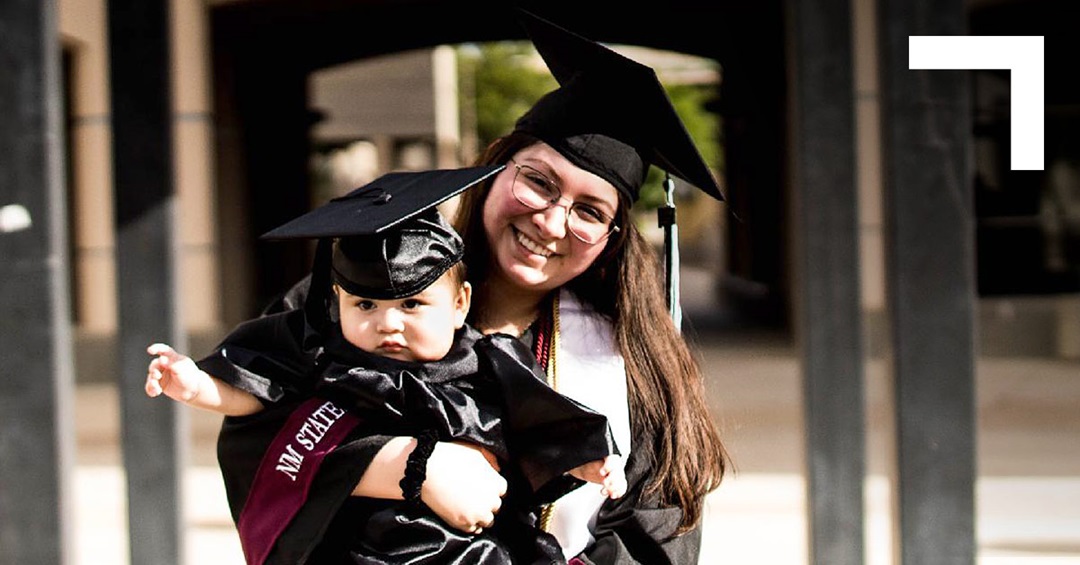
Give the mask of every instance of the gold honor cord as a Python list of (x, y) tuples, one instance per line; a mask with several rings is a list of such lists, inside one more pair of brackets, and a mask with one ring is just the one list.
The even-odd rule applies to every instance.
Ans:
[[(552, 316), (553, 322), (551, 332), (547, 367), (546, 368), (546, 374), (547, 384), (554, 390), (558, 391), (557, 367), (557, 354), (560, 337), (559, 296), (559, 291), (556, 291), (552, 305)], [(543, 506), (541, 512), (539, 523), (540, 527), (543, 531), (548, 532), (553, 514), (555, 503), (553, 502)]]

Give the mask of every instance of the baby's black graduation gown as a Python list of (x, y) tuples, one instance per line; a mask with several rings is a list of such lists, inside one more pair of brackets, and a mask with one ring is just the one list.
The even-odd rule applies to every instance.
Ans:
[[(493, 528), (476, 537), (450, 528), (425, 508), (413, 508), (403, 503), (352, 497), (322, 499), (317, 482), (304, 506), (282, 536), (267, 562), (299, 563), (308, 550), (311, 563), (556, 563), (564, 561), (556, 541), (535, 527), (535, 509), (581, 484), (562, 473), (616, 451), (604, 417), (556, 393), (545, 384), (530, 351), (515, 338), (504, 335), (482, 336), (470, 327), (459, 332), (454, 347), (444, 360), (432, 363), (408, 363), (371, 355), (351, 347), (335, 332), (313, 358), (317, 374), (306, 379), (295, 371), (303, 368), (296, 351), (288, 351), (284, 358), (250, 349), (260, 343), (250, 332), (280, 339), (283, 329), (299, 323), (296, 314), (285, 312), (263, 318), (235, 334), (231, 344), (220, 348), (215, 359), (201, 360), (204, 369), (249, 390), (255, 389), (281, 397), (263, 413), (237, 422), (242, 428), (230, 430), (230, 421), (224, 426), (219, 453), (235, 519), (252, 482), (247, 478), (231, 481), (229, 468), (258, 466), (254, 463), (231, 460), (239, 453), (242, 460), (261, 456), (269, 443), (260, 440), (277, 429), (271, 422), (288, 416), (289, 397), (313, 393), (331, 400), (363, 418), (358, 428), (368, 437), (344, 443), (341, 450), (372, 455), (383, 444), (376, 438), (433, 431), (443, 440), (461, 440), (485, 446), (499, 457), (511, 487)], [(314, 534), (322, 540), (313, 550), (289, 545)], [(319, 472), (354, 485), (353, 474), (338, 470)], [(327, 504), (341, 508), (328, 524), (321, 524), (332, 512), (310, 512)], [(333, 466), (338, 458), (333, 452), (324, 463)], [(262, 449), (242, 445), (254, 440)], [(247, 367), (236, 365), (239, 358)]]

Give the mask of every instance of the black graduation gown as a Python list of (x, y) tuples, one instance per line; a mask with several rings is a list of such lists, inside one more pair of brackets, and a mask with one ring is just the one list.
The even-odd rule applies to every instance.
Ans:
[[(261, 458), (283, 422), (304, 397), (315, 393), (314, 379), (303, 378), (303, 368), (314, 364), (318, 353), (311, 326), (306, 322), (301, 306), (306, 289), (306, 279), (275, 303), (261, 317), (241, 325), (228, 336), (213, 354), (198, 363), (205, 371), (268, 400), (266, 410), (246, 417), (225, 417), (218, 443), (218, 456), (234, 521), (238, 521)], [(359, 520), (385, 508), (372, 508), (385, 502), (350, 495), (378, 451), (398, 433), (359, 426), (324, 460), (304, 504), (279, 537), (266, 563), (352, 563), (344, 557), (342, 548), (355, 547)], [(634, 428), (636, 446), (626, 462), (628, 493), (620, 499), (606, 501), (600, 510), (594, 531), (595, 542), (575, 559), (587, 564), (696, 564), (700, 546), (700, 527), (678, 537), (671, 537), (682, 518), (681, 508), (660, 507), (655, 497), (642, 494), (653, 472), (652, 432)], [(496, 523), (509, 513), (505, 504)], [(463, 535), (449, 529), (447, 535)], [(273, 355), (256, 353), (274, 351)]]
[[(348, 519), (331, 528), (311, 560), (317, 563), (563, 563), (562, 552), (554, 538), (536, 528), (536, 509), (582, 484), (563, 472), (616, 451), (605, 418), (548, 388), (529, 350), (516, 339), (505, 335), (483, 336), (467, 327), (459, 333), (453, 349), (442, 362), (410, 364), (365, 353), (348, 345), (336, 331), (312, 357), (278, 359), (279, 350), (262, 353), (260, 339), (286, 335), (299, 314), (284, 312), (247, 323), (216, 354), (199, 362), (207, 371), (245, 389), (265, 393), (270, 404), (267, 418), (249, 417), (235, 444), (229, 443), (223, 430), (220, 457), (235, 518), (240, 522), (237, 506), (251, 489), (252, 459), (265, 457), (268, 436), (278, 434), (274, 422), (290, 416), (294, 401), (310, 391), (307, 381), (315, 380), (314, 395), (328, 399), (360, 416), (363, 433), (390, 436), (434, 432), (441, 441), (460, 440), (485, 446), (499, 458), (511, 486), (495, 524), (480, 536), (464, 534), (444, 524), (428, 510), (393, 501), (353, 499), (342, 502)], [(244, 466), (239, 480), (230, 480), (229, 467)], [(301, 373), (304, 358), (313, 362), (307, 380)], [(254, 435), (259, 436), (258, 447), (244, 445)], [(378, 443), (365, 442), (367, 456)]]
[(333, 335), (318, 362), (320, 374), (316, 393), (361, 416), (366, 430), (392, 435), (417, 435), (430, 431), (443, 441), (464, 441), (484, 446), (498, 457), (511, 486), (493, 527), (481, 536), (466, 535), (447, 526), (429, 511), (390, 501), (364, 501), (370, 512), (348, 549), (356, 563), (557, 563), (565, 561), (555, 539), (537, 528), (535, 511), (583, 483), (563, 473), (582, 464), (617, 452), (605, 417), (548, 388), (531, 352), (516, 338), (499, 334), (484, 336), (467, 326), (457, 334), (454, 348), (443, 360), (431, 363), (408, 363), (369, 354), (349, 346), (339, 334)]

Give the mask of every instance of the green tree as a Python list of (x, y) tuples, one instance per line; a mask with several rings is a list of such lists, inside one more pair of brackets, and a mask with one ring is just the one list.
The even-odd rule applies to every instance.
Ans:
[[(715, 87), (708, 85), (683, 84), (681, 85), (665, 85), (665, 89), (672, 103), (703, 158), (713, 169), (714, 173), (719, 173), (722, 167), (722, 155), (720, 137), (720, 117), (706, 109), (708, 105), (716, 95)], [(665, 200), (663, 185), (664, 172), (655, 167), (651, 167), (638, 203), (639, 208), (654, 208), (663, 205)], [(695, 190), (688, 194), (676, 194), (677, 197), (692, 199), (703, 193)]]
[(459, 50), (459, 62), (462, 81), (471, 81), (473, 96), (461, 96), (463, 104), (473, 104), (472, 113), (475, 117), (478, 141), (482, 149), (497, 138), (511, 131), (517, 119), (527, 111), (541, 96), (557, 87), (556, 81), (537, 58), (535, 50), (530, 43), (516, 42), (500, 42), (464, 47)]

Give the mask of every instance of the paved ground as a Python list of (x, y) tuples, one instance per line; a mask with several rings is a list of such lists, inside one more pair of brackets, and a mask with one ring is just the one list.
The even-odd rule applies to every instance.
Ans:
[[(978, 432), (977, 534), (980, 565), (1025, 564), (1080, 564), (1080, 364), (1039, 359), (981, 359), (977, 367), (979, 411)], [(800, 473), (804, 462), (797, 362), (789, 345), (777, 340), (752, 341), (723, 339), (702, 344), (703, 365), (709, 368), (710, 396), (738, 469), (709, 499), (702, 563), (798, 565), (807, 561), (804, 483)], [(77, 396), (78, 462), (76, 477), (78, 565), (125, 564), (126, 558), (124, 494), (117, 440), (116, 389), (108, 385), (80, 385)], [(190, 463), (185, 476), (185, 519), (187, 526), (187, 563), (242, 563), (212, 453), (219, 418), (211, 414), (190, 412)], [(885, 391), (883, 366), (872, 362), (868, 390), (870, 476), (866, 486), (868, 564), (890, 564), (891, 524), (889, 486), (884, 473), (888, 452), (883, 420)]]
[[(1080, 362), (1030, 357), (980, 358), (977, 364), (978, 481), (976, 485), (978, 565), (1080, 565)], [(801, 474), (804, 461), (798, 362), (791, 344), (777, 337), (715, 334), (699, 343), (711, 401), (737, 469), (708, 500), (701, 564), (801, 565), (806, 563), (805, 485)], [(117, 439), (117, 391), (107, 384), (82, 384), (77, 393), (78, 459), (75, 484), (77, 565), (125, 565), (127, 560), (124, 490)], [(243, 564), (215, 464), (213, 444), (220, 418), (207, 413), (189, 412), (190, 461), (185, 474), (184, 513), (188, 564)], [(868, 462), (866, 535), (868, 564), (891, 565), (892, 530), (889, 467), (887, 368), (880, 361), (870, 361), (867, 373)]]

